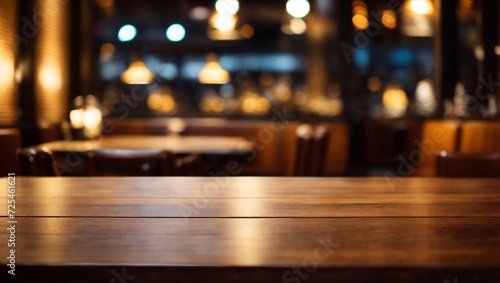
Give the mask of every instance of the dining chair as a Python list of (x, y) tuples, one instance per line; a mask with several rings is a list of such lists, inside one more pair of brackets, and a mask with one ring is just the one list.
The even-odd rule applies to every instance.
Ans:
[(55, 160), (51, 151), (44, 149), (28, 148), (18, 149), (17, 154), (20, 166), (21, 175), (28, 176), (60, 176), (57, 168), (55, 165)]
[(477, 153), (500, 152), (500, 121), (464, 121), (462, 125), (460, 140), (459, 153)]
[(175, 156), (170, 152), (162, 150), (152, 149), (99, 149), (91, 151), (87, 154), (87, 167), (88, 175), (93, 176), (172, 176), (175, 172)]
[(3, 129), (0, 129), (0, 176), (4, 177), (9, 173), (19, 173), (19, 165), (16, 153), (17, 149), (21, 148), (22, 146), (21, 134), (19, 130), (14, 128), (7, 128)]
[(37, 126), (38, 140), (39, 143), (46, 143), (65, 139), (64, 129), (63, 124), (58, 123), (56, 124), (47, 124), (39, 125)]
[(321, 176), (322, 174), (325, 157), (328, 145), (329, 134), (329, 130), (328, 126), (322, 124), (314, 127), (308, 124), (303, 124), (298, 127), (296, 131), (296, 151), (293, 175), (296, 176)]
[(422, 154), (423, 158), (421, 164), (415, 168), (414, 176), (429, 177), (436, 176), (436, 162), (437, 156), (441, 151), (456, 152), (459, 146), (459, 138), (461, 130), (461, 126), (462, 122), (458, 120), (429, 120), (424, 122), (420, 136), (420, 138), (414, 142), (418, 147), (418, 151)]
[(201, 158), (199, 154), (192, 154), (190, 155), (176, 158), (175, 163), (175, 175), (178, 176), (200, 176), (201, 174)]
[(437, 156), (436, 176), (441, 177), (500, 177), (500, 152), (495, 153), (473, 154), (454, 153), (443, 151)]

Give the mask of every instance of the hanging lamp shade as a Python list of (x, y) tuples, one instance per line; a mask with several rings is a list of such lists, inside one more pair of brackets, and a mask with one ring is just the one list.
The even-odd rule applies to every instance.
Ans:
[(154, 75), (147, 67), (143, 61), (138, 59), (133, 61), (129, 68), (122, 73), (121, 78), (122, 81), (127, 84), (148, 84), (154, 81)]
[(200, 73), (198, 77), (199, 82), (203, 84), (224, 84), (229, 82), (230, 78), (229, 73), (221, 67), (215, 54), (209, 54), (207, 57), (207, 62)]

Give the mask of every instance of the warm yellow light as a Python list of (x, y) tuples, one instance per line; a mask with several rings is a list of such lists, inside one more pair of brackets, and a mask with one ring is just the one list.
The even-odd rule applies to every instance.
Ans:
[(101, 112), (97, 107), (93, 106), (88, 106), (85, 110), (83, 117), (83, 126), (86, 128), (93, 128), (100, 127), (100, 124), (102, 120)]
[(432, 14), (433, 10), (433, 3), (429, 0), (409, 0), (409, 5), (408, 7), (410, 11), (418, 15), (427, 15)]
[(60, 70), (58, 70), (57, 63), (51, 63), (43, 64), (42, 62), (42, 67), (39, 72), (39, 81), (43, 90), (51, 92), (55, 92), (61, 89), (62, 85), (62, 75)]
[(83, 120), (84, 118), (84, 110), (82, 109), (76, 109), (71, 111), (70, 112), (70, 117), (71, 127), (75, 129), (82, 129), (84, 126)]
[(199, 82), (203, 84), (224, 84), (229, 82), (230, 78), (229, 73), (221, 67), (217, 60), (217, 56), (214, 54), (209, 54), (207, 57), (207, 62), (206, 64), (200, 73), (198, 77)]
[(38, 121), (46, 121), (50, 123), (59, 123), (67, 119), (67, 102), (69, 86), (69, 57), (70, 17), (70, 6), (58, 0), (38, 0), (36, 5), (39, 9), (44, 20), (42, 25), (39, 26), (35, 48), (35, 87), (36, 117)]
[(392, 29), (396, 27), (396, 22), (397, 20), (395, 12), (392, 10), (385, 10), (382, 15), (382, 23), (388, 28)]
[(210, 21), (210, 23), (212, 27), (221, 31), (229, 31), (234, 30), (235, 27), (237, 22), (237, 17), (234, 15), (224, 15), (216, 12), (211, 16)]
[(361, 6), (357, 6), (353, 8), (353, 15), (358, 15), (358, 14), (362, 15), (366, 17), (368, 16), (368, 12), (366, 8)]
[(254, 33), (254, 29), (251, 25), (247, 24), (241, 27), (241, 33), (242, 37), (248, 39), (253, 37)]
[(388, 86), (384, 92), (382, 100), (386, 115), (391, 118), (395, 118), (403, 116), (405, 113), (409, 102), (406, 93), (400, 88), (396, 86)]
[(369, 22), (366, 16), (360, 15), (362, 14), (358, 14), (353, 16), (352, 21), (354, 25), (355, 28), (359, 30), (363, 30), (367, 28), (369, 26)]
[(365, 9), (367, 8), (366, 4), (362, 1), (358, 0), (354, 0), (356, 1), (353, 1), (352, 6), (355, 7), (363, 7)]
[(415, 97), (417, 101), (425, 102), (435, 100), (434, 91), (432, 86), (432, 82), (429, 80), (421, 80), (417, 85), (417, 87), (415, 93)]
[(262, 97), (256, 93), (247, 91), (247, 92), (243, 93), (241, 103), (241, 109), (244, 114), (251, 115), (261, 115), (265, 114), (270, 111), (271, 105), (270, 103), (266, 98)]
[(14, 83), (14, 73), (15, 73), (13, 56), (9, 59), (5, 58), (7, 56), (2, 56), (2, 53), (6, 53), (6, 51), (4, 50), (0, 50), (0, 85), (1, 89), (4, 89), (4, 87), (13, 85)]
[(87, 138), (94, 138), (99, 136), (101, 132), (101, 128), (102, 116), (101, 112), (97, 107), (93, 106), (88, 106), (85, 110), (83, 118), (84, 133)]
[(287, 11), (292, 17), (297, 18), (302, 18), (306, 16), (309, 13), (310, 9), (310, 5), (308, 1), (306, 0), (289, 0), (286, 4), (286, 9)]
[(204, 113), (211, 114), (219, 114), (223, 112), (226, 108), (226, 104), (224, 100), (220, 97), (216, 95), (210, 94), (212, 95), (208, 95), (201, 100), (200, 104), (200, 108)]
[(172, 95), (167, 93), (156, 93), (149, 96), (147, 102), (149, 108), (155, 112), (161, 114), (170, 114), (176, 111), (176, 102)]
[(291, 31), (295, 34), (302, 34), (306, 32), (307, 28), (307, 26), (304, 20), (296, 18), (290, 21), (290, 25), (289, 27)]
[(141, 60), (135, 60), (129, 67), (126, 71), (122, 73), (121, 78), (122, 81), (127, 84), (148, 84), (153, 82), (154, 78), (153, 74)]
[(342, 100), (338, 97), (332, 98), (326, 97), (322, 94), (319, 94), (313, 98), (309, 103), (309, 111), (318, 115), (323, 116), (332, 117), (337, 116), (341, 114), (343, 110), (343, 104)]

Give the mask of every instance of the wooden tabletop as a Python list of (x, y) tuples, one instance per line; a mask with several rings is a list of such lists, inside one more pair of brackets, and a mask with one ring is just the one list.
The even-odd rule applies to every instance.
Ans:
[(166, 135), (164, 136), (108, 136), (102, 137), (96, 140), (82, 141), (58, 141), (46, 143), (37, 146), (37, 148), (46, 148), (54, 152), (84, 152), (96, 149), (163, 149), (182, 154), (196, 153), (203, 154), (244, 154), (252, 151), (252, 143), (240, 137), (212, 136), (180, 136)]
[[(19, 278), (44, 282), (59, 282), (63, 279), (76, 282), (108, 282), (124, 272), (136, 279), (127, 282), (412, 282), (466, 282), (497, 282), (500, 277), (500, 179), (464, 179), (408, 178), (389, 183), (385, 178), (320, 178), (228, 177), (219, 179), (206, 177), (102, 178), (59, 178), (17, 177), (16, 182), (16, 263), (19, 267)], [(8, 230), (0, 229), (0, 264), (6, 265)], [(0, 206), (0, 213), (3, 223), (7, 222), (7, 205)], [(0, 202), (7, 203), (7, 194), (5, 190)], [(7, 185), (7, 178), (0, 180)]]

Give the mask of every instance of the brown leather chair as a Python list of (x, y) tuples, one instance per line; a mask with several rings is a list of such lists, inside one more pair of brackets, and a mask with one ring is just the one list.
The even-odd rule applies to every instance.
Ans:
[(325, 125), (319, 125), (314, 128), (308, 124), (303, 124), (297, 128), (297, 140), (296, 155), (293, 176), (322, 176), (324, 161), (328, 145), (329, 135), (329, 128)]
[(500, 153), (472, 154), (451, 153), (443, 151), (437, 157), (437, 170), (436, 175), (440, 177), (493, 177), (500, 178)]
[(460, 138), (460, 142), (459, 153), (479, 153), (500, 152), (500, 121), (464, 121), (462, 125), (461, 133)]
[(38, 138), (39, 143), (46, 143), (65, 139), (65, 137), (62, 124), (46, 124), (42, 125), (37, 126)]
[(101, 149), (89, 152), (87, 156), (87, 165), (88, 175), (93, 176), (171, 176), (175, 174), (175, 162), (174, 155), (168, 151), (152, 149), (148, 150), (125, 149)]
[(454, 152), (458, 151), (461, 121), (457, 120), (429, 120), (424, 122), (419, 140), (416, 141), (418, 148), (417, 150), (421, 152), (424, 158), (420, 166), (416, 167), (415, 176), (422, 176), (431, 177), (436, 175), (436, 160), (437, 156), (441, 151)]
[(335, 176), (344, 175), (348, 172), (349, 154), (349, 132), (350, 130), (348, 125), (342, 122), (329, 122), (328, 125), (330, 131), (327, 151), (325, 157), (324, 172), (322, 173), (326, 176)]
[(5, 177), (9, 173), (19, 173), (19, 166), (17, 156), (17, 150), (21, 148), (22, 146), (21, 134), (19, 130), (14, 128), (8, 128), (4, 129), (0, 129), (0, 176)]
[(180, 176), (200, 176), (201, 174), (201, 160), (200, 155), (196, 154), (192, 154), (187, 156), (178, 158), (175, 160), (176, 166), (175, 171), (175, 175)]
[(42, 149), (29, 148), (26, 148), (18, 150), (18, 157), (21, 171), (21, 175), (28, 176), (60, 176), (56, 166), (55, 165), (55, 161), (52, 152)]

